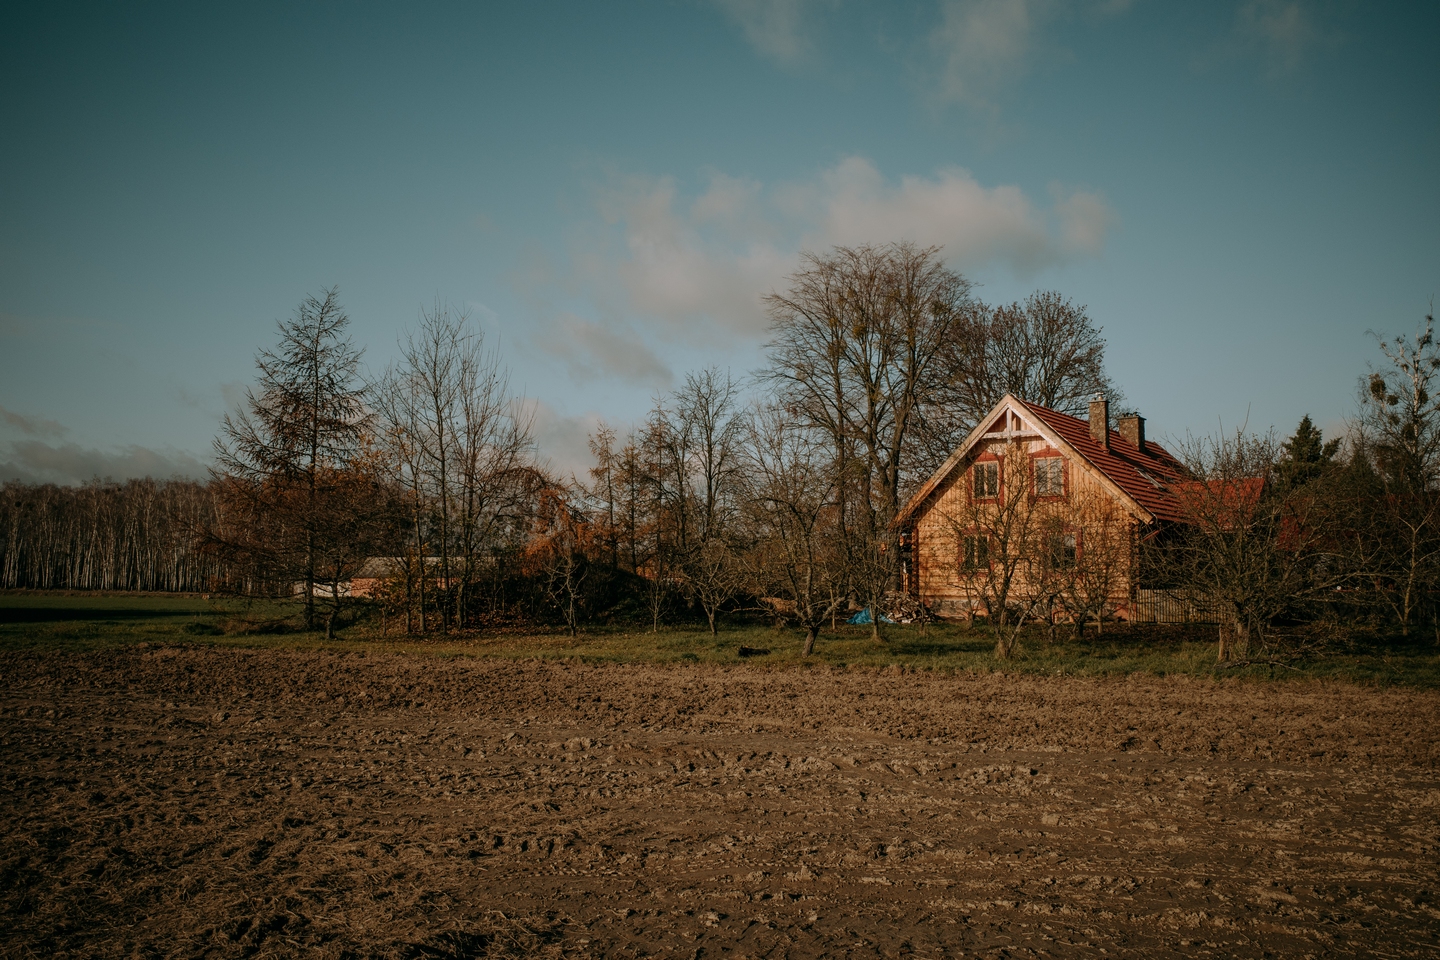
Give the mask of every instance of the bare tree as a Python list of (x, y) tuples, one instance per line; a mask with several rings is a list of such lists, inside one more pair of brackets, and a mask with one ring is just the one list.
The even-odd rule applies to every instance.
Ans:
[(302, 584), (306, 628), (314, 627), (317, 572), (321, 551), (337, 542), (325, 522), (333, 515), (322, 506), (331, 492), (326, 479), (342, 474), (357, 454), (369, 425), (364, 386), (357, 372), (361, 355), (345, 334), (349, 322), (338, 301), (338, 290), (330, 289), (320, 298), (306, 297), (292, 320), (279, 323), (279, 345), (257, 355), (258, 389), (248, 389), (243, 407), (225, 416), (216, 444), (216, 479), (223, 479), (229, 507), (258, 520), (268, 520), (266, 541), (255, 540), (256, 527), (228, 526), (234, 537), (226, 541), (232, 555), (264, 560), (269, 568), (265, 576), (278, 580), (291, 579)]
[[(1353, 426), (1358, 456), (1369, 466), (1376, 494), (1364, 499), (1371, 509), (1361, 539), (1370, 549), (1363, 550), (1374, 569), (1378, 596), (1389, 607), (1406, 636), (1440, 583), (1440, 382), (1440, 345), (1435, 340), (1433, 310), (1411, 339), (1400, 335), (1388, 341), (1376, 336), (1387, 365), (1368, 374), (1360, 394), (1360, 413)], [(1440, 618), (1432, 608), (1430, 612), (1440, 643)]]
[(607, 550), (609, 562), (612, 568), (619, 568), (619, 537), (621, 513), (621, 475), (620, 452), (615, 449), (615, 431), (602, 421), (589, 439), (589, 447), (596, 464), (589, 471), (591, 481), (588, 493), (591, 500), (597, 505), (599, 514), (596, 523), (601, 539)]
[(1055, 515), (1061, 527), (1052, 532), (1049, 555), (1056, 568), (1054, 579), (1057, 601), (1072, 622), (1076, 639), (1082, 638), (1086, 620), (1093, 620), (1098, 632), (1103, 632), (1104, 618), (1128, 589), (1135, 550), (1134, 521), (1111, 497), (1090, 487), (1072, 491)]
[[(427, 584), (429, 580), (425, 521), (427, 512), (424, 464), (420, 438), (422, 431), (419, 398), (412, 380), (392, 367), (375, 385), (372, 396), (380, 428), (380, 440), (387, 454), (384, 462), (392, 481), (405, 491), (409, 533), (409, 541), (398, 557), (400, 578), (405, 597), (406, 633), (417, 626), (421, 634), (427, 633)], [(418, 624), (411, 618), (418, 615)]]
[(796, 423), (793, 412), (774, 405), (756, 412), (749, 431), (746, 507), (756, 540), (749, 554), (755, 591), (761, 596), (779, 597), (806, 634), (803, 655), (811, 654), (821, 626), (846, 602), (848, 587), (842, 535), (838, 523), (840, 498), (829, 452), (812, 431)]
[(1344, 562), (1326, 498), (1311, 490), (1279, 482), (1280, 446), (1272, 435), (1257, 436), (1242, 429), (1219, 437), (1191, 439), (1182, 449), (1182, 459), (1194, 479), (1174, 489), (1184, 518), (1166, 547), (1175, 578), (1204, 601), (1219, 608), (1221, 615), (1217, 661), (1245, 660), (1265, 646), (1268, 629), (1279, 616), (1352, 579), (1352, 568)]
[(1020, 302), (996, 308), (972, 302), (965, 311), (937, 364), (944, 374), (933, 384), (931, 401), (922, 408), (921, 434), (926, 450), (926, 462), (939, 465), (978, 422), (1007, 393), (1061, 412), (1083, 417), (1089, 398), (1099, 393), (1119, 404), (1121, 394), (1104, 369), (1105, 340), (1084, 307), (1053, 291), (1041, 291)]
[(710, 367), (697, 374), (690, 374), (674, 398), (677, 424), (676, 432), (688, 437), (689, 468), (683, 481), (691, 488), (680, 504), (693, 513), (690, 542), (680, 556), (680, 568), (688, 592), (704, 611), (712, 636), (717, 632), (717, 616), (721, 608), (735, 598), (743, 582), (736, 553), (737, 519), (740, 503), (738, 471), (744, 424), (737, 405), (738, 387), (730, 376)]
[(390, 553), (403, 538), (406, 505), (400, 488), (389, 482), (382, 455), (378, 450), (367, 449), (342, 469), (328, 472), (321, 486), (326, 492), (318, 504), (326, 536), (317, 557), (317, 592), (327, 608), (325, 626), (327, 640), (333, 638), (339, 621), (347, 605), (354, 601), (350, 582), (361, 573), (370, 558)]
[(459, 404), (461, 417), (456, 437), (459, 478), (456, 529), (462, 568), (457, 591), (457, 607), (460, 618), (468, 616), (472, 586), (479, 580), (483, 566), (489, 566), (507, 534), (526, 514), (533, 487), (533, 417), (525, 403), (510, 392), (508, 372), (502, 367), (498, 353), (486, 346), (482, 331), (466, 329), (463, 314), (460, 320)]
[(584, 614), (585, 585), (589, 577), (595, 531), (588, 521), (574, 492), (552, 481), (540, 490), (535, 515), (535, 525), (527, 547), (527, 560), (534, 568), (551, 602), (560, 614), (569, 635), (575, 637)]
[(659, 462), (660, 456), (653, 448), (654, 435), (649, 429), (639, 434), (632, 432), (620, 446), (614, 428), (602, 422), (588, 440), (595, 465), (589, 469), (590, 483), (586, 492), (595, 514), (595, 526), (606, 557), (613, 568), (639, 574), (648, 569), (654, 532), (661, 500), (652, 468)]
[[(422, 498), (430, 515), (427, 519), (433, 527), (432, 548), (438, 551), (438, 570), (441, 593), (437, 598), (442, 630), (448, 632), (455, 617), (453, 597), (446, 597), (453, 585), (451, 563), (454, 546), (450, 521), (457, 494), (456, 448), (459, 430), (464, 315), (453, 315), (448, 306), (437, 301), (431, 309), (421, 311), (419, 328), (406, 334), (400, 345), (402, 359), (399, 375), (409, 396), (407, 412), (417, 453), (418, 476), (426, 495)], [(422, 579), (430, 580), (429, 558), (421, 556)]]
[(645, 460), (639, 441), (632, 433), (618, 455), (615, 466), (618, 471), (617, 539), (622, 547), (620, 554), (622, 564), (632, 573), (639, 573), (647, 562), (648, 524), (650, 519), (647, 507), (648, 499)]
[(676, 433), (687, 438), (685, 446), (690, 458), (688, 484), (694, 488), (686, 500), (693, 513), (694, 538), (701, 543), (724, 537), (737, 509), (735, 482), (739, 446), (743, 432), (743, 423), (738, 406), (739, 387), (729, 375), (711, 366), (697, 374), (687, 374), (684, 386), (674, 396), (677, 425)]
[(938, 248), (919, 248), (904, 243), (836, 249), (826, 256), (806, 254), (804, 269), (791, 277), (789, 291), (767, 297), (773, 332), (769, 364), (762, 375), (776, 388), (783, 402), (826, 442), (836, 489), (840, 491), (839, 524), (849, 551), (864, 575), (856, 579), (875, 615), (876, 633), (885, 594), (898, 579), (898, 537), (892, 522), (898, 511), (902, 490), (920, 465), (914, 451), (914, 432), (932, 398), (930, 383), (942, 376), (947, 348), (970, 305), (970, 282), (942, 265)]
[(740, 555), (725, 538), (712, 537), (693, 548), (686, 560), (685, 573), (687, 587), (705, 614), (712, 637), (718, 634), (717, 618), (724, 605), (731, 603), (744, 587), (745, 577)]
[(75, 488), (10, 482), (0, 485), (0, 588), (33, 588), (164, 591), (203, 591), (221, 583), (232, 574), (219, 556), (203, 548), (202, 535), (216, 526), (216, 486), (188, 480), (157, 480), (146, 478), (119, 482), (97, 479)]
[(648, 584), (647, 598), (652, 620), (652, 632), (656, 632), (672, 593), (676, 571), (688, 548), (690, 513), (688, 475), (690, 438), (675, 421), (663, 402), (657, 402), (646, 423), (639, 444), (639, 480), (648, 535), (647, 558), (644, 570)]
[[(401, 363), (387, 371), (376, 400), (396, 471), (411, 491), (414, 508), (422, 631), (425, 625), (425, 585), (436, 573), (442, 588), (437, 598), (442, 629), (463, 625), (473, 589), (503, 529), (518, 523), (527, 494), (532, 457), (531, 421), (522, 403), (510, 393), (508, 378), (497, 353), (486, 346), (483, 332), (474, 326), (469, 313), (439, 302), (421, 313), (419, 326), (401, 341)], [(432, 572), (428, 552), (438, 553), (438, 568)]]

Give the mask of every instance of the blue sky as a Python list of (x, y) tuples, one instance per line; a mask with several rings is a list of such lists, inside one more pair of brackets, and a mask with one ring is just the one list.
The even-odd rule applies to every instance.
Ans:
[(6, 5), (0, 31), (0, 475), (38, 481), (202, 471), (220, 417), (253, 377), (253, 356), (305, 295), (336, 284), (373, 369), (394, 357), (396, 336), (436, 297), (471, 308), (534, 406), (540, 448), (561, 469), (583, 468), (585, 435), (601, 417), (624, 428), (690, 369), (714, 363), (742, 373), (756, 366), (766, 333), (761, 296), (783, 285), (801, 250), (899, 238), (934, 244), (994, 302), (1055, 288), (1083, 303), (1107, 334), (1109, 369), (1159, 438), (1241, 424), (1288, 433), (1305, 412), (1333, 432), (1352, 408), (1355, 382), (1377, 353), (1366, 331), (1413, 332), (1440, 287), (1440, 5), (1291, 0), (1164, 4), (1155, 0), (959, 0), (874, 4), (833, 0), (674, 2), (610, 4)]

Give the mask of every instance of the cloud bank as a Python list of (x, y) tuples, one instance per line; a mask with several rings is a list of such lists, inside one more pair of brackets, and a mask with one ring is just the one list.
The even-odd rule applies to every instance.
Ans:
[(61, 424), (53, 420), (25, 415), (0, 406), (0, 420), (7, 426), (14, 429), (27, 436), (40, 437), (56, 437), (64, 435), (69, 430)]
[[(25, 414), (0, 406), (0, 423), (11, 438), (0, 442), (0, 482), (51, 483), (62, 485), (78, 485), (97, 478), (121, 480), (140, 477), (204, 479), (208, 474), (208, 464), (188, 452), (172, 450), (158, 451), (136, 444), (107, 449), (88, 447), (59, 439), (70, 432), (68, 428), (55, 420)], [(22, 436), (13, 439), (14, 432)]]
[(82, 446), (73, 442), (49, 443), (39, 440), (20, 440), (10, 442), (0, 450), (0, 482), (15, 480), (27, 483), (52, 483), (62, 485), (78, 485), (97, 478), (119, 480), (147, 477), (160, 479), (179, 478), (206, 479), (208, 464), (188, 453), (173, 450), (159, 451), (134, 444), (107, 450)]
[(532, 426), (532, 435), (549, 469), (563, 477), (574, 477), (581, 480), (588, 480), (587, 472), (594, 462), (589, 446), (590, 437), (601, 425), (601, 418), (593, 412), (578, 416), (562, 414), (549, 404), (539, 400), (531, 400), (528, 405)]

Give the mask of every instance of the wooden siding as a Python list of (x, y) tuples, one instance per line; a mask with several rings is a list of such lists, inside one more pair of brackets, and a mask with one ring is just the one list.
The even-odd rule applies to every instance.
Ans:
[[(1113, 493), (1113, 488), (1083, 462), (1065, 455), (1038, 433), (1028, 432), (1017, 416), (1008, 423), (1002, 417), (993, 427), (1005, 429), (1007, 436), (982, 437), (912, 516), (912, 553), (918, 598), (941, 617), (961, 617), (973, 603), (977, 612), (984, 612), (977, 588), (970, 586), (962, 568), (964, 518), (973, 516), (970, 501), (972, 486), (971, 465), (978, 459), (999, 455), (1004, 463), (1000, 482), (1002, 499), (1015, 489), (1014, 478), (1005, 475), (1015, 462), (1005, 457), (1005, 444), (1019, 443), (1029, 470), (1036, 456), (1059, 457), (1065, 460), (1065, 496), (1040, 498), (1035, 509), (1063, 514), (1079, 501), (1111, 503), (1125, 517), (1132, 542), (1137, 521), (1129, 507)], [(1133, 561), (1132, 551), (1113, 602), (1118, 614), (1127, 617)], [(1083, 552), (1085, 531), (1082, 525), (1078, 530)]]

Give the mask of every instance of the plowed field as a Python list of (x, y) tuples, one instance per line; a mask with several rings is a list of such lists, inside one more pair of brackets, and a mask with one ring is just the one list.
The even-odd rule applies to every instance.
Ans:
[(369, 654), (164, 647), (89, 653), (0, 654), (0, 949), (5, 955), (455, 957), (506, 955), (742, 957), (897, 956), (1435, 956), (1440, 928), (1440, 695), (1310, 683), (1243, 683), (1174, 678), (1087, 679), (803, 669), (623, 666)]

